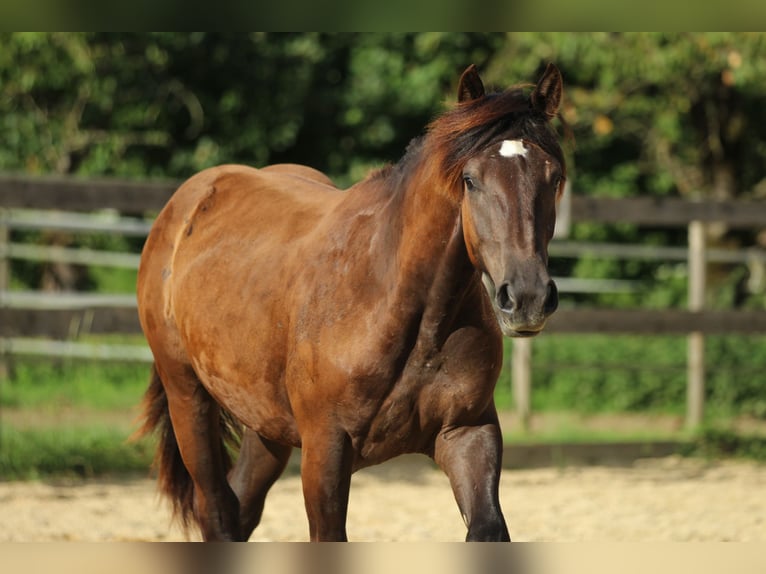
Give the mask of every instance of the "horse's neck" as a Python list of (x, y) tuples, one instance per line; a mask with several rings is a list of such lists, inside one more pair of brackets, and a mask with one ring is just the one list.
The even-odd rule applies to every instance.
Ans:
[(476, 275), (468, 257), (464, 241), (460, 205), (441, 190), (434, 188), (433, 178), (426, 176), (414, 178), (407, 182), (400, 208), (402, 227), (397, 256), (399, 266), (396, 281), (397, 298), (416, 307), (412, 312), (420, 314), (419, 343), (439, 345), (438, 341), (443, 338), (445, 329), (449, 329), (467, 291), (475, 281)]

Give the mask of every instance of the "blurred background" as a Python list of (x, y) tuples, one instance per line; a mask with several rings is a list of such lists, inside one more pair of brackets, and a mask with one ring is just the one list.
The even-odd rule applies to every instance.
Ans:
[(674, 441), (710, 452), (765, 457), (766, 412), (766, 34), (751, 33), (1, 33), (0, 48), (0, 479), (63, 473), (86, 475), (147, 469), (152, 445), (127, 442), (148, 376), (148, 354), (135, 319), (134, 285), (139, 254), (152, 218), (181, 179), (219, 163), (303, 163), (326, 172), (340, 187), (347, 187), (374, 168), (401, 158), (409, 141), (454, 100), (458, 76), (471, 62), (477, 65), (488, 87), (535, 81), (549, 61), (560, 67), (566, 84), (562, 116), (575, 136), (566, 146), (571, 176), (550, 258), (561, 292), (561, 309), (545, 334), (531, 342), (507, 344), (506, 366), (496, 391), (508, 442)]

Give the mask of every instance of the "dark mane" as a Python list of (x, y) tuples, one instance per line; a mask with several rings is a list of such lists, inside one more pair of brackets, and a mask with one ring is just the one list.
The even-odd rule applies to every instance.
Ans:
[(439, 172), (438, 176), (444, 181), (448, 190), (453, 190), (462, 178), (462, 170), (467, 159), (498, 140), (509, 137), (522, 138), (534, 143), (553, 156), (564, 166), (565, 162), (556, 132), (546, 117), (531, 106), (527, 86), (516, 86), (502, 92), (489, 94), (485, 97), (459, 104), (436, 119), (429, 126), (423, 144), (423, 151)]
[[(402, 158), (396, 164), (389, 164), (373, 171), (366, 177), (367, 181), (391, 177), (401, 177), (417, 165), (423, 167), (421, 159), (427, 159), (433, 176), (444, 182), (442, 189), (453, 197), (461, 182), (463, 166), (469, 158), (495, 142), (509, 137), (525, 139), (537, 145), (557, 159), (565, 170), (563, 151), (558, 142), (558, 135), (547, 117), (535, 110), (530, 103), (528, 85), (512, 87), (502, 92), (491, 93), (482, 98), (458, 104), (438, 117), (428, 126), (426, 134), (413, 138), (408, 145)], [(559, 120), (568, 134), (567, 127), (559, 115)]]
[(414, 138), (409, 142), (403, 155), (396, 163), (388, 163), (379, 168), (371, 170), (366, 176), (365, 181), (372, 181), (392, 176), (394, 174), (400, 174), (405, 172), (406, 168), (412, 164), (415, 158), (419, 158), (425, 136), (421, 135)]

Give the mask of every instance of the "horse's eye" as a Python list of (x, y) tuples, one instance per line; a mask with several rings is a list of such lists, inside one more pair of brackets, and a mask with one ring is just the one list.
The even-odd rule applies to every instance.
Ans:
[(466, 190), (471, 191), (475, 190), (475, 185), (473, 179), (469, 176), (464, 176), (464, 178), (463, 178)]

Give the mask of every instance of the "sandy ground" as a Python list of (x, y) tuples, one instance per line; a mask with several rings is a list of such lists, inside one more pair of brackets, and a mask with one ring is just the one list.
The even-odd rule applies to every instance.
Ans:
[[(583, 467), (504, 471), (500, 496), (513, 539), (521, 541), (766, 541), (766, 466), (743, 462), (710, 462), (674, 457), (642, 460), (627, 468)], [(91, 481), (73, 483), (19, 482), (0, 483), (0, 541), (120, 541), (185, 540), (183, 534), (170, 523), (168, 508), (157, 498), (154, 481), (143, 479)], [(360, 541), (458, 541), (466, 535), (446, 477), (423, 457), (406, 457), (353, 475), (348, 530), (350, 539)], [(300, 479), (294, 472), (283, 477), (269, 495), (262, 523), (251, 540), (306, 541), (307, 527), (301, 494)]]

